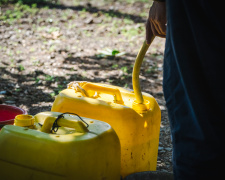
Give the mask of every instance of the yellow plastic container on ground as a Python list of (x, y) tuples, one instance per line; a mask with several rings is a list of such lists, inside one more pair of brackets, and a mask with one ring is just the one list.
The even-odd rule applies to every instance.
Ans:
[(77, 116), (78, 115), (65, 114), (54, 112), (43, 112), (34, 116), (34, 120), (33, 124), (30, 124), (32, 118), (26, 117), (18, 117), (20, 126), (6, 125), (0, 132), (0, 179), (5, 179), (16, 180), (20, 179), (27, 180), (47, 180), (51, 179), (58, 180), (120, 180), (120, 145), (118, 137), (110, 125), (104, 122)]
[(104, 84), (85, 82), (73, 82), (68, 85), (68, 88), (60, 92), (57, 96), (52, 107), (52, 111), (62, 112), (69, 112), (76, 113), (82, 116), (99, 120), (109, 123), (116, 132), (120, 140), (121, 146), (121, 175), (124, 177), (135, 172), (148, 171), (156, 171), (159, 138), (161, 115), (160, 109), (154, 97), (146, 93), (140, 94), (139, 75), (140, 67), (144, 56), (149, 46), (145, 43), (144, 43), (137, 57), (133, 73), (133, 83), (134, 91), (114, 86)]

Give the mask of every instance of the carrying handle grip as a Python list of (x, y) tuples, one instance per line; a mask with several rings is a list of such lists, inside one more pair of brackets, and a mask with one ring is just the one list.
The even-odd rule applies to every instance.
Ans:
[(134, 104), (136, 109), (138, 105), (142, 106), (141, 108), (137, 108), (142, 110), (139, 110), (144, 112), (145, 107), (143, 106), (144, 104), (144, 100), (142, 95), (141, 90), (139, 79), (140, 70), (143, 60), (148, 49), (155, 37), (153, 36), (151, 40), (150, 44), (147, 44), (147, 43), (145, 40), (136, 58), (135, 63), (133, 69), (132, 78), (133, 88), (136, 100)]
[(106, 87), (98, 85), (91, 83), (87, 83), (82, 86), (82, 87), (87, 93), (88, 94), (89, 94), (88, 91), (95, 91), (101, 93), (109, 94), (114, 96), (114, 102), (120, 104), (124, 104), (121, 94), (119, 90), (120, 89), (110, 87)]
[(53, 116), (48, 116), (45, 120), (42, 126), (40, 131), (42, 132), (49, 133), (51, 132), (51, 129), (57, 118), (58, 118), (57, 123), (58, 126), (63, 127), (73, 128), (78, 132), (83, 133), (88, 132), (87, 126), (85, 126), (85, 125), (82, 121), (78, 120), (70, 120), (63, 117), (65, 116), (61, 116), (60, 118)]

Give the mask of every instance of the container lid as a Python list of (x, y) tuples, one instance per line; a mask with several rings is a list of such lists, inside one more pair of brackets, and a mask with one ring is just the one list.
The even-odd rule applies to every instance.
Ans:
[(34, 117), (31, 115), (17, 115), (16, 118), (15, 116), (14, 125), (23, 127), (30, 126), (34, 125)]

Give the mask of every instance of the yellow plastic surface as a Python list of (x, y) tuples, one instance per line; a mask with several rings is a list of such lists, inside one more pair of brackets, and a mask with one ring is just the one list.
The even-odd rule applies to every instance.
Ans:
[(136, 104), (141, 104), (145, 101), (144, 100), (141, 93), (141, 89), (139, 81), (140, 67), (141, 69), (142, 62), (147, 51), (150, 45), (149, 45), (145, 42), (144, 42), (140, 50), (139, 51), (139, 52), (135, 61), (134, 68), (133, 66), (132, 79), (133, 87), (136, 99)]
[[(143, 171), (152, 171), (156, 170), (158, 149), (160, 127), (161, 115), (160, 109), (154, 97), (146, 93), (143, 93), (144, 105), (146, 109), (144, 114), (139, 114), (137, 109), (133, 109), (133, 105), (136, 99), (133, 91), (115, 86), (93, 83), (93, 84), (99, 88), (94, 88), (92, 93), (91, 88), (87, 90), (87, 97), (83, 96), (84, 92), (80, 92), (73, 89), (66, 89), (60, 92), (60, 93), (55, 100), (52, 107), (52, 111), (63, 112), (69, 112), (76, 113), (84, 117), (96, 119), (109, 123), (119, 136), (121, 147), (121, 175), (124, 177), (132, 173)], [(116, 88), (121, 94), (123, 103), (116, 103), (115, 96), (105, 90), (111, 88), (114, 92)], [(85, 82), (80, 83), (80, 85), (85, 88)]]
[[(104, 122), (86, 118), (82, 118), (89, 126), (89, 127), (77, 117), (73, 115), (66, 115), (62, 118), (58, 120), (58, 125), (61, 126), (55, 134), (50, 133), (51, 126), (60, 113), (52, 112), (45, 112), (35, 115), (35, 121), (36, 129), (30, 129), (26, 127), (22, 127), (10, 125), (4, 126), (0, 132), (0, 179), (4, 179), (17, 180), (21, 179), (26, 180), (47, 180), (51, 179), (58, 180), (107, 180), (120, 180), (120, 145), (119, 140), (115, 132), (110, 125)], [(39, 124), (38, 123), (42, 124), (42, 128)], [(47, 133), (41, 131), (47, 131)]]
[(18, 126), (25, 127), (33, 126), (34, 124), (34, 117), (30, 115), (17, 115), (14, 120), (14, 125)]

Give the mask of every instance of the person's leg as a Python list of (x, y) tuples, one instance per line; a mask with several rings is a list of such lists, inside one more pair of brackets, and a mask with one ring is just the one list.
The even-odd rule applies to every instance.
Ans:
[[(210, 7), (207, 1), (197, 1), (167, 0), (168, 23), (167, 36), (164, 65), (164, 91), (171, 127), (173, 147), (173, 157), (174, 175), (175, 179), (199, 179), (220, 177), (223, 173), (224, 165), (220, 163), (225, 160), (224, 150), (225, 138), (225, 134), (223, 130), (225, 123), (224, 116), (225, 118), (225, 90), (223, 85), (224, 79), (225, 56), (222, 50), (224, 46), (224, 35), (219, 35), (222, 31), (224, 24), (220, 27), (213, 27), (213, 20), (210, 18), (219, 12), (213, 13), (215, 6)], [(208, 35), (217, 33), (215, 36), (210, 38)], [(217, 19), (214, 25), (218, 25), (218, 19)], [(209, 10), (211, 14), (207, 14)], [(221, 21), (224, 21), (221, 16)]]

